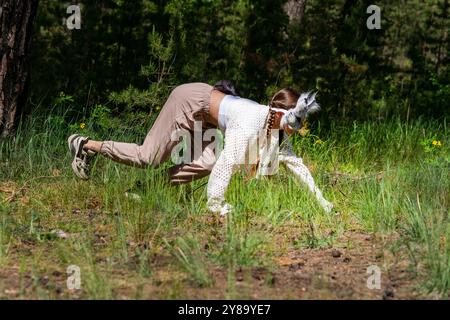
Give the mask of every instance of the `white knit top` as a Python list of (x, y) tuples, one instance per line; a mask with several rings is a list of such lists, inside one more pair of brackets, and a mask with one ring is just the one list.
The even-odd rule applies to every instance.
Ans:
[(255, 164), (259, 158), (259, 164), (257, 172), (257, 177), (276, 173), (280, 162), (300, 180), (303, 181), (314, 194), (326, 211), (331, 211), (332, 204), (323, 198), (321, 191), (315, 185), (312, 176), (300, 157), (298, 157), (293, 153), (291, 144), (285, 134), (280, 148), (278, 136), (278, 130), (273, 131), (269, 143), (266, 137), (266, 121), (268, 117), (269, 107), (265, 105), (261, 105), (251, 100), (234, 96), (228, 95), (223, 98), (219, 110), (219, 127), (224, 133), (224, 148), (214, 166), (210, 175), (207, 188), (207, 204), (210, 211), (226, 214), (232, 207), (225, 202), (224, 195), (233, 174), (236, 170), (243, 166)]

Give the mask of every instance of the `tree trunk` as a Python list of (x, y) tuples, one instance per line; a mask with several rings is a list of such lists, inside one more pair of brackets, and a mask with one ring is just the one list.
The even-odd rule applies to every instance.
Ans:
[(306, 6), (307, 0), (289, 0), (285, 3), (284, 8), (284, 10), (289, 17), (289, 22), (292, 23), (296, 22), (300, 22), (304, 14)]
[(34, 22), (37, 10), (38, 0), (1, 0), (0, 15), (0, 121), (0, 137), (4, 137), (12, 133), (18, 114), (26, 102), (27, 86), (29, 75), (27, 59), (31, 40), (33, 22)]

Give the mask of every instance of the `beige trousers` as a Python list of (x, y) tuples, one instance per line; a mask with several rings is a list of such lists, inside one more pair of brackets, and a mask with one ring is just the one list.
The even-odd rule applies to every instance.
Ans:
[[(194, 121), (201, 121), (203, 131), (215, 127), (208, 123), (210, 95), (213, 87), (204, 83), (191, 83), (178, 86), (172, 91), (142, 145), (111, 141), (104, 141), (100, 150), (101, 154), (117, 162), (143, 168), (150, 166), (154, 168), (169, 159), (172, 149), (180, 142), (173, 138), (174, 131), (181, 130), (188, 131), (193, 137), (194, 131)], [(191, 153), (193, 157), (192, 161), (171, 167), (168, 171), (170, 182), (175, 184), (186, 183), (209, 175), (216, 159), (213, 150), (208, 147), (209, 142), (202, 145), (202, 152)]]

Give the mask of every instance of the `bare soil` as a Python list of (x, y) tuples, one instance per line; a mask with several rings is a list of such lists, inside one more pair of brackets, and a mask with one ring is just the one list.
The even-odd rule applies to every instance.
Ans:
[[(154, 271), (151, 277), (146, 278), (130, 275), (126, 268), (113, 270), (111, 275), (113, 286), (114, 297), (121, 299), (169, 299), (173, 298), (190, 299), (223, 299), (229, 297), (243, 299), (415, 299), (430, 298), (418, 289), (420, 281), (410, 269), (408, 260), (392, 253), (387, 243), (369, 234), (351, 232), (344, 235), (339, 243), (349, 243), (338, 248), (316, 249), (293, 249), (276, 258), (276, 267), (272, 270), (262, 267), (247, 268), (237, 267), (231, 279), (226, 268), (217, 267), (212, 270), (214, 285), (205, 288), (199, 287), (174, 265), (173, 257), (164, 255), (152, 258)], [(69, 291), (66, 285), (67, 275), (49, 265), (44, 273), (37, 277), (28, 272), (20, 272), (19, 266), (4, 267), (0, 271), (0, 299), (36, 299), (43, 297), (58, 299), (73, 299), (86, 298), (86, 292), (82, 290)], [(367, 268), (373, 264), (381, 269), (381, 288), (368, 289), (367, 278), (372, 275), (367, 272)], [(33, 254), (31, 248), (28, 252), (23, 247), (20, 254)]]

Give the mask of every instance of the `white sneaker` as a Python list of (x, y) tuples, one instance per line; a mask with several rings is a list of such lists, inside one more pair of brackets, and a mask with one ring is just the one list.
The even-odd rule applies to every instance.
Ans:
[(90, 139), (87, 137), (85, 137), (78, 134), (72, 134), (68, 139), (68, 143), (69, 149), (73, 157), (74, 157), (72, 163), (72, 168), (76, 176), (87, 181), (88, 177), (87, 172), (89, 168), (88, 161), (89, 153), (83, 150), (83, 145)]

